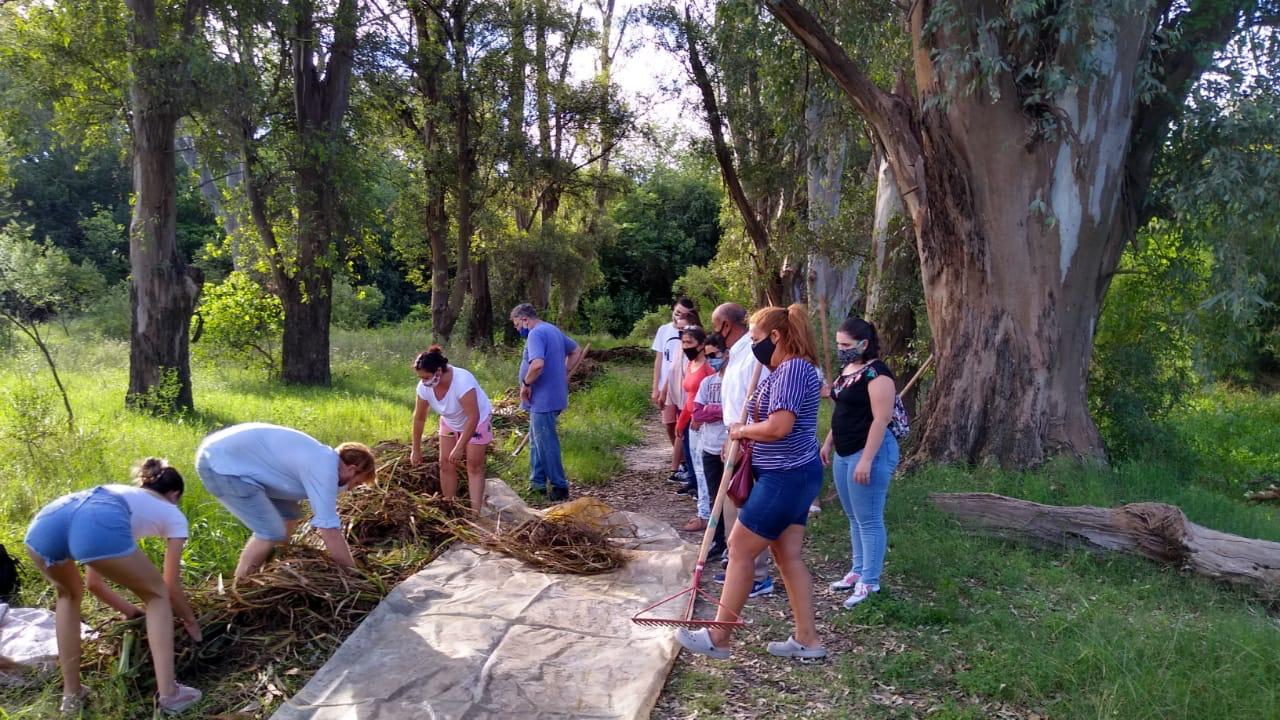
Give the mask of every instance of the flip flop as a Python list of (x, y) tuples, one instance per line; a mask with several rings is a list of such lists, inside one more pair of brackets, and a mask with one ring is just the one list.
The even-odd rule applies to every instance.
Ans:
[(709, 631), (705, 628), (693, 631), (686, 628), (679, 628), (676, 633), (675, 637), (678, 643), (688, 651), (715, 659), (723, 660), (729, 658), (731, 654), (731, 649), (717, 647), (712, 642), (709, 635)]
[(827, 652), (823, 646), (804, 646), (797, 642), (792, 636), (786, 642), (771, 642), (766, 646), (769, 654), (780, 657), (787, 657), (805, 659), (819, 659), (827, 657)]
[(81, 685), (79, 692), (73, 696), (63, 695), (61, 701), (59, 709), (60, 714), (66, 716), (72, 716), (78, 714), (86, 701), (92, 693), (91, 687), (85, 685)]

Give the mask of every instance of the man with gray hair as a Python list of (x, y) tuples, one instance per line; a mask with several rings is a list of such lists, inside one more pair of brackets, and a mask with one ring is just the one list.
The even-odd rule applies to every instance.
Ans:
[[(749, 332), (747, 310), (737, 303), (727, 303), (717, 306), (711, 315), (712, 329), (724, 337), (729, 350), (721, 388), (721, 401), (725, 425), (741, 422), (743, 410), (747, 403), (750, 390), (750, 380), (755, 368), (760, 367), (759, 383), (771, 374), (769, 369), (760, 364), (752, 351), (752, 344)], [(755, 560), (754, 580), (749, 597), (772, 595), (773, 583), (768, 571), (767, 552), (762, 552)], [(724, 514), (726, 538), (736, 521), (738, 508), (731, 502), (725, 502)], [(716, 582), (724, 583), (724, 573), (715, 575)], [(723, 455), (727, 456), (730, 441), (726, 439)]]
[(519, 372), (521, 405), (530, 414), (530, 489), (537, 494), (546, 493), (549, 500), (558, 501), (568, 499), (568, 483), (563, 465), (557, 427), (558, 417), (568, 404), (568, 371), (579, 362), (582, 352), (580, 347), (557, 327), (539, 319), (534, 305), (522, 303), (511, 310), (510, 319), (517, 331), (526, 341)]

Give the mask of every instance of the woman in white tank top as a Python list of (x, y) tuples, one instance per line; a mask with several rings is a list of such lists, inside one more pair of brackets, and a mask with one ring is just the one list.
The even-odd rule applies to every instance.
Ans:
[(439, 468), (442, 496), (453, 499), (458, 493), (457, 467), (465, 461), (472, 511), (479, 513), (484, 504), (486, 451), (493, 439), (491, 425), (492, 406), (489, 399), (474, 376), (469, 371), (450, 365), (439, 345), (433, 345), (415, 358), (414, 368), (420, 380), (417, 386), (412, 433), (411, 463), (416, 465), (422, 461), (421, 440), (428, 412), (433, 410), (441, 416), (439, 427)]

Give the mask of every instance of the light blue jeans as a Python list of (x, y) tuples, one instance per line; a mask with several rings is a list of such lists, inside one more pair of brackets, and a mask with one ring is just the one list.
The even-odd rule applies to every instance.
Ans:
[(863, 583), (875, 587), (879, 586), (887, 543), (887, 534), (884, 522), (884, 509), (892, 475), (899, 462), (899, 448), (896, 439), (887, 430), (878, 452), (872, 461), (869, 484), (863, 485), (854, 481), (854, 470), (863, 455), (861, 450), (849, 456), (833, 454), (832, 465), (834, 483), (845, 512), (849, 520), (852, 555), (851, 572), (858, 574)]
[(553, 412), (531, 412), (530, 463), (530, 487), (541, 490), (548, 486), (568, 489), (568, 483), (562, 460), (561, 449), (557, 431), (557, 425), (560, 411)]

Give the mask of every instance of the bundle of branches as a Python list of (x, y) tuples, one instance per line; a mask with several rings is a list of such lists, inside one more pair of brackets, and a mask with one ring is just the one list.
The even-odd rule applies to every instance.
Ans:
[(582, 389), (590, 383), (596, 375), (600, 374), (604, 369), (602, 364), (589, 358), (583, 358), (575, 369), (570, 378), (569, 387), (570, 391), (577, 391)]
[[(360, 572), (341, 572), (323, 552), (303, 545), (291, 545), (283, 556), (231, 588), (205, 587), (189, 593), (205, 639), (195, 644), (181, 630), (175, 634), (175, 664), (180, 679), (198, 684), (201, 678), (220, 678), (273, 663), (309, 668), (318, 667), (397, 583), (424, 568), (448, 542), (432, 548), (363, 557)], [(154, 679), (141, 619), (100, 628), (97, 638), (85, 644), (84, 667), (92, 675), (116, 674), (142, 698), (154, 691)], [(254, 688), (247, 688), (248, 694), (236, 697), (209, 696), (221, 710), (233, 711), (255, 695)]]
[(653, 362), (653, 352), (650, 348), (639, 346), (619, 346), (614, 348), (602, 349), (590, 349), (586, 355), (587, 359), (599, 362), (637, 362), (642, 361)]
[(452, 522), (456, 536), (462, 541), (482, 546), (516, 558), (535, 568), (555, 573), (586, 575), (604, 573), (620, 568), (626, 561), (626, 553), (610, 542), (610, 537), (616, 533), (616, 528), (600, 527), (568, 517), (551, 516), (524, 521), (514, 526), (503, 526), (484, 519), (460, 518)]
[(379, 480), (376, 484), (358, 489), (341, 497), (339, 504), (339, 514), (347, 525), (347, 537), (352, 544), (362, 547), (374, 547), (389, 544), (437, 545), (454, 537), (448, 520), (466, 515), (468, 508), (460, 501), (402, 491), (393, 477)]
[[(440, 493), (439, 474), (439, 452), (438, 437), (432, 436), (422, 438), (422, 462), (417, 465), (410, 463), (411, 445), (397, 441), (383, 441), (375, 445), (372, 449), (379, 462), (377, 470), (378, 484), (399, 488), (410, 493), (421, 495), (435, 495)], [(465, 472), (460, 478), (460, 482), (465, 488)], [(340, 511), (344, 509), (340, 504)]]
[(527, 428), (529, 420), (528, 413), (520, 407), (520, 402), (518, 389), (510, 388), (502, 395), (491, 400), (492, 411), (491, 418), (492, 429), (496, 431), (505, 431), (514, 428)]

